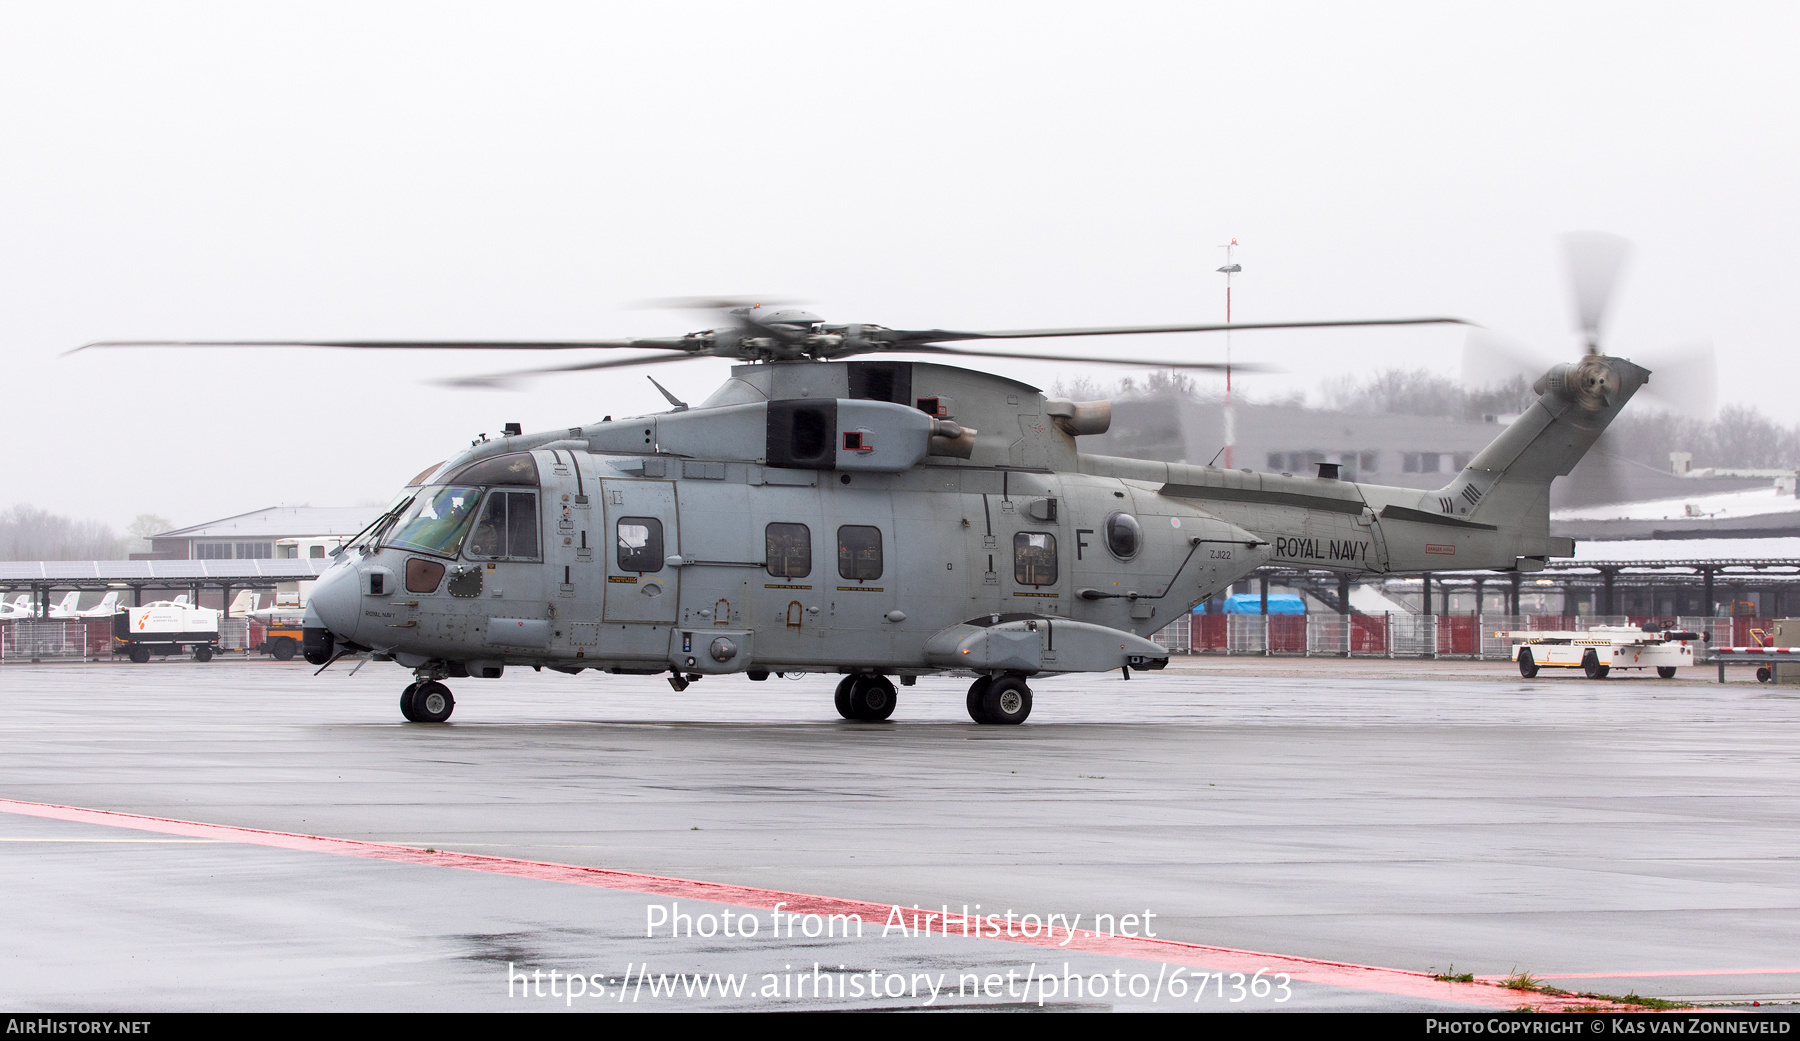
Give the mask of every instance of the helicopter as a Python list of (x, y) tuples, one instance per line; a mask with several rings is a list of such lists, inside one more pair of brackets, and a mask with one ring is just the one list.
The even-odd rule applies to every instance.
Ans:
[[(1368, 575), (1451, 569), (1532, 572), (1574, 552), (1573, 540), (1549, 535), (1548, 495), (1649, 377), (1648, 369), (1594, 350), (1539, 377), (1536, 402), (1443, 488), (1431, 491), (1341, 481), (1332, 463), (1307, 477), (1085, 454), (1078, 439), (1108, 430), (1110, 402), (1057, 399), (1024, 382), (952, 364), (880, 357), (893, 354), (1070, 360), (1217, 371), (1221, 363), (985, 352), (948, 345), (965, 341), (1467, 322), (1434, 318), (962, 332), (829, 323), (812, 312), (728, 299), (687, 302), (724, 313), (719, 327), (674, 338), (515, 343), (427, 341), (238, 341), (231, 345), (401, 349), (649, 349), (667, 352), (464, 378), (461, 385), (496, 386), (515, 378), (714, 357), (738, 362), (712, 396), (692, 407), (659, 385), (670, 411), (526, 434), (516, 423), (416, 475), (316, 581), (303, 618), (304, 658), (322, 669), (345, 655), (368, 655), (412, 671), (399, 708), (410, 722), (445, 722), (455, 707), (446, 679), (500, 678), (508, 667), (665, 676), (676, 694), (711, 676), (836, 672), (835, 709), (848, 721), (885, 721), (919, 675), (972, 675), (965, 708), (978, 724), (1022, 724), (1033, 711), (1033, 677), (1164, 668), (1169, 653), (1148, 637), (1211, 596), (1270, 562)], [(220, 346), (225, 344), (161, 341), (154, 346)]]

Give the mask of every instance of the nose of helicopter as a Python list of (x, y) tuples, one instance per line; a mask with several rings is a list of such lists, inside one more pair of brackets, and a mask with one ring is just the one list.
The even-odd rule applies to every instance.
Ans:
[(355, 566), (345, 563), (327, 570), (315, 583), (308, 599), (308, 605), (327, 629), (340, 636), (348, 636), (353, 633), (360, 615), (360, 592), (358, 572)]

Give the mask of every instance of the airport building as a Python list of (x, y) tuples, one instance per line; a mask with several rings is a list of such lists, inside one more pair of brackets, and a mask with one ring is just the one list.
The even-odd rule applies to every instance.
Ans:
[(305, 557), (326, 558), (330, 548), (354, 536), (380, 513), (379, 507), (338, 507), (275, 506), (152, 535), (150, 552), (131, 555), (134, 560), (248, 560)]

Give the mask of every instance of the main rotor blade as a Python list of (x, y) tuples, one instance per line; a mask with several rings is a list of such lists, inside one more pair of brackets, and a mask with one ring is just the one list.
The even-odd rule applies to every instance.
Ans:
[(1529, 348), (1498, 333), (1478, 327), (1472, 327), (1466, 334), (1462, 357), (1462, 383), (1466, 390), (1479, 391), (1507, 384), (1521, 376), (1528, 384), (1549, 369), (1555, 361), (1539, 356)]
[(1223, 372), (1228, 369), (1238, 372), (1268, 372), (1281, 371), (1275, 367), (1250, 363), (1198, 362), (1160, 359), (1138, 359), (1114, 357), (1076, 356), (1021, 352), (978, 351), (939, 346), (906, 344), (895, 346), (885, 353), (913, 353), (978, 358), (1009, 359), (1121, 365), (1159, 369), (1179, 369)]
[(1591, 352), (1598, 353), (1601, 328), (1620, 274), (1632, 251), (1632, 244), (1622, 237), (1604, 232), (1587, 231), (1569, 233), (1562, 236), (1576, 312), (1577, 329), (1584, 335), (1584, 342)]
[(1451, 317), (1419, 317), (1415, 318), (1320, 321), (1096, 327), (975, 332), (937, 329), (933, 330), (889, 330), (880, 337), (892, 343), (932, 343), (992, 339), (1014, 339), (1208, 332), (1274, 329), (1288, 329), (1437, 324), (1476, 324), (1463, 319)]
[(261, 341), (104, 341), (89, 343), (65, 352), (64, 356), (92, 348), (244, 348), (322, 348), (398, 350), (550, 350), (617, 349), (639, 348), (687, 351), (696, 347), (687, 336), (580, 341), (330, 341), (304, 339)]
[(442, 379), (429, 381), (441, 386), (471, 388), (504, 389), (513, 382), (538, 376), (557, 373), (578, 372), (686, 361), (711, 356), (707, 355), (682, 353), (683, 354), (610, 359), (566, 365)]
[(694, 296), (684, 297), (650, 298), (631, 302), (628, 306), (639, 309), (697, 311), (704, 312), (728, 312), (734, 309), (767, 306), (779, 306), (799, 302), (793, 299), (769, 296), (717, 297)]

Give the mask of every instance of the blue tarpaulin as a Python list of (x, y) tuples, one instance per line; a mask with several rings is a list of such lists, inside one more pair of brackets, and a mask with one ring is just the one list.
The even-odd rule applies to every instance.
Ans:
[[(1272, 615), (1303, 615), (1307, 613), (1303, 597), (1293, 594), (1269, 594), (1268, 599), (1268, 613)], [(1225, 598), (1224, 613), (1231, 614), (1261, 614), (1261, 596), (1253, 593), (1232, 595)]]

